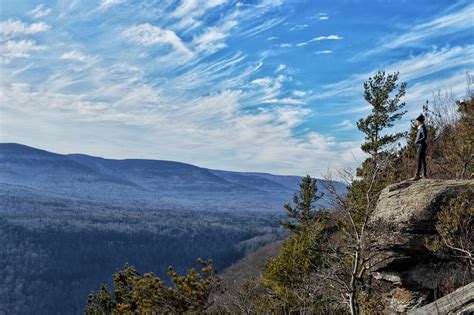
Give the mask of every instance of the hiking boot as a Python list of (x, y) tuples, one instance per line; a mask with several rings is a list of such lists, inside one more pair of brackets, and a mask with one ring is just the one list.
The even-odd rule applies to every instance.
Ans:
[(415, 181), (421, 179), (421, 176), (417, 175), (409, 179)]

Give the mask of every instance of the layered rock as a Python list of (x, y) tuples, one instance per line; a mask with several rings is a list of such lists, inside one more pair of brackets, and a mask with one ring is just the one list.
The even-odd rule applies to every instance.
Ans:
[(434, 302), (420, 308), (418, 308), (408, 312), (408, 315), (415, 315), (438, 314), (462, 314), (469, 315), (474, 313), (474, 282), (471, 283), (458, 289), (451, 293), (439, 299)]
[[(430, 302), (437, 298), (439, 288), (443, 281), (454, 275), (450, 263), (433, 254), (426, 246), (427, 242), (436, 234), (436, 225), (439, 210), (461, 191), (465, 189), (474, 190), (474, 180), (421, 180), (419, 181), (406, 181), (386, 187), (381, 193), (377, 207), (369, 223), (371, 256), (369, 267), (373, 276), (380, 281), (389, 284), (390, 288), (385, 295), (388, 312), (405, 312)], [(456, 281), (465, 282), (467, 279), (452, 279)]]

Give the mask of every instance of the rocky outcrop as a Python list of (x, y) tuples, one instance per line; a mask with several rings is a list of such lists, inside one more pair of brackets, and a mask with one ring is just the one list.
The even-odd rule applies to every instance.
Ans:
[(438, 314), (456, 314), (469, 315), (474, 313), (474, 282), (471, 283), (458, 289), (451, 293), (439, 299), (434, 302), (420, 308), (418, 308), (408, 312), (408, 315), (415, 315)]
[[(384, 294), (388, 313), (406, 312), (431, 302), (438, 297), (440, 287), (447, 279), (455, 277), (465, 277), (465, 275), (453, 273), (450, 263), (435, 255), (426, 247), (427, 241), (436, 234), (436, 224), (439, 210), (464, 189), (474, 189), (474, 180), (420, 180), (418, 181), (406, 181), (386, 187), (381, 193), (377, 207), (369, 223), (371, 259), (368, 266), (373, 276), (379, 281), (389, 285), (389, 289)], [(452, 279), (452, 283), (469, 283), (472, 279)]]

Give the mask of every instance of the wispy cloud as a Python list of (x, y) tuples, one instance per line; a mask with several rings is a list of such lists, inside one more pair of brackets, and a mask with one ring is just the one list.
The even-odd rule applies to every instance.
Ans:
[(288, 67), (284, 64), (280, 64), (275, 71), (276, 73), (277, 71), (277, 73), (282, 71), (286, 69)]
[(0, 49), (1, 63), (5, 64), (10, 62), (15, 59), (22, 58), (26, 58), (30, 56), (32, 52), (45, 49), (45, 47), (37, 44), (35, 40), (27, 38), (18, 40), (16, 37), (21, 36), (23, 37), (39, 33), (44, 32), (50, 29), (50, 25), (43, 22), (28, 24), (18, 20), (8, 19), (8, 20), (0, 22)]
[[(462, 70), (456, 69), (474, 69), (470, 58), (474, 53), (474, 45), (461, 46), (449, 48), (435, 49), (403, 60), (379, 66), (388, 73), (400, 71), (399, 82), (413, 82), (408, 87), (405, 99), (408, 109), (417, 108), (418, 112), (425, 100), (431, 97), (432, 92), (438, 89), (452, 89), (457, 97), (463, 97), (465, 90), (465, 76)], [(312, 98), (320, 100), (336, 99), (341, 99), (341, 103), (336, 108), (345, 108), (341, 113), (340, 109), (326, 115), (357, 114), (362, 114), (368, 112), (370, 108), (363, 99), (362, 94), (363, 82), (381, 68), (377, 68), (372, 71), (354, 74), (346, 79), (326, 85), (322, 90), (312, 96)], [(433, 76), (444, 72), (453, 73), (441, 79), (433, 79)]]
[(121, 4), (125, 2), (127, 0), (101, 0), (99, 6), (97, 7), (93, 10), (91, 12), (102, 12), (107, 10), (113, 7)]
[(189, 55), (192, 54), (188, 48), (176, 34), (176, 33), (170, 30), (162, 29), (161, 27), (152, 25), (148, 23), (143, 23), (145, 24), (141, 24), (128, 27), (122, 34), (126, 39), (137, 44), (145, 46), (162, 45), (169, 45), (178, 51)]
[(271, 18), (267, 20), (262, 23), (257, 23), (254, 21), (252, 21), (252, 18), (255, 17), (254, 14), (250, 14), (245, 20), (250, 25), (240, 32), (240, 36), (243, 37), (251, 37), (263, 32), (264, 32), (280, 24), (285, 20), (285, 17), (273, 18)]
[(297, 105), (301, 105), (306, 103), (303, 100), (295, 98), (287, 97), (283, 98), (277, 99), (270, 99), (265, 101), (264, 103), (271, 104), (284, 104)]
[(347, 119), (342, 121), (341, 122), (334, 125), (335, 126), (337, 130), (345, 131), (355, 129), (355, 125), (353, 121)]
[(297, 24), (289, 28), (290, 31), (302, 30), (310, 26), (307, 24)]
[(317, 51), (314, 53), (319, 54), (331, 54), (332, 52), (332, 50), (320, 50), (322, 51)]
[(339, 40), (343, 39), (343, 37), (338, 35), (331, 35), (327, 36), (319, 36), (312, 39), (309, 42), (321, 41), (326, 40)]
[(227, 0), (208, 0), (204, 1), (196, 0), (182, 0), (180, 4), (176, 9), (170, 16), (177, 18), (188, 17), (197, 17), (202, 15), (208, 10), (221, 5), (227, 2)]
[(35, 41), (31, 40), (20, 40), (18, 41), (10, 40), (2, 43), (0, 49), (0, 54), (2, 57), (2, 63), (9, 63), (14, 59), (21, 58), (25, 58), (30, 56), (32, 52), (45, 49), (44, 47), (37, 45)]
[(468, 45), (466, 46), (447, 47), (439, 49), (434, 49), (400, 61), (382, 65), (378, 68), (368, 72), (353, 74), (349, 78), (329, 84), (324, 87), (324, 92), (318, 94), (321, 98), (332, 97), (338, 95), (346, 97), (349, 99), (361, 94), (360, 90), (363, 82), (381, 68), (389, 72), (400, 71), (400, 80), (411, 81), (424, 78), (437, 73), (460, 67), (472, 66), (472, 62), (470, 58), (474, 53), (474, 45)]
[[(294, 46), (301, 47), (302, 47), (314, 42), (324, 41), (329, 40), (342, 40), (343, 38), (342, 36), (336, 35), (330, 35), (328, 36), (320, 36), (313, 38), (310, 40), (298, 43)], [(326, 53), (330, 53), (332, 51), (328, 50), (325, 50)]]
[(230, 20), (223, 24), (224, 25), (210, 27), (206, 29), (203, 33), (199, 35), (194, 38), (193, 43), (198, 51), (204, 51), (207, 53), (213, 53), (222, 48), (227, 47), (224, 41), (229, 35), (230, 30), (237, 25), (237, 21)]
[(383, 39), (381, 44), (377, 45), (377, 47), (369, 50), (362, 55), (366, 56), (401, 47), (413, 45), (417, 46), (423, 43), (428, 39), (445, 35), (453, 34), (460, 31), (472, 29), (472, 25), (474, 20), (474, 4), (471, 3), (454, 12), (441, 16), (432, 20), (414, 25), (408, 31), (406, 30), (402, 31), (400, 35), (390, 36)]
[(50, 25), (43, 22), (34, 23), (30, 24), (27, 24), (19, 20), (8, 19), (8, 20), (0, 22), (0, 35), (3, 40), (10, 39), (18, 35), (23, 35), (34, 34), (46, 31), (50, 29)]
[(36, 19), (39, 18), (49, 15), (51, 12), (51, 8), (45, 8), (45, 5), (43, 4), (39, 4), (32, 10), (27, 13)]
[(64, 60), (69, 60), (82, 62), (87, 63), (94, 61), (95, 59), (93, 56), (87, 55), (78, 50), (69, 50), (71, 51), (64, 52), (61, 56), (60, 58)]
[(326, 20), (330, 19), (329, 18), (328, 14), (323, 12), (324, 13), (319, 13), (315, 16), (312, 18), (315, 19), (322, 20), (322, 21)]

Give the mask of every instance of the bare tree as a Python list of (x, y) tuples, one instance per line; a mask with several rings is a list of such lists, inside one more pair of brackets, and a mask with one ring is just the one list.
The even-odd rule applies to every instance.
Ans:
[(352, 189), (351, 194), (357, 193), (357, 196), (348, 196), (340, 191), (334, 184), (334, 174), (329, 171), (325, 177), (327, 194), (336, 210), (336, 221), (342, 222), (340, 232), (343, 236), (337, 235), (337, 240), (333, 241), (328, 249), (327, 257), (331, 260), (331, 268), (323, 271), (319, 277), (329, 282), (342, 298), (353, 315), (360, 313), (360, 307), (359, 294), (361, 290), (370, 289), (370, 284), (365, 283), (367, 272), (376, 255), (371, 249), (372, 240), (368, 228), (369, 223), (375, 209), (380, 189), (380, 182), (385, 172), (390, 169), (394, 147), (386, 154), (380, 154), (369, 169), (370, 174), (366, 173), (363, 179), (357, 178), (352, 170), (346, 169), (337, 172), (337, 177), (344, 181), (348, 187), (363, 181), (363, 185), (359, 185), (359, 189)]

